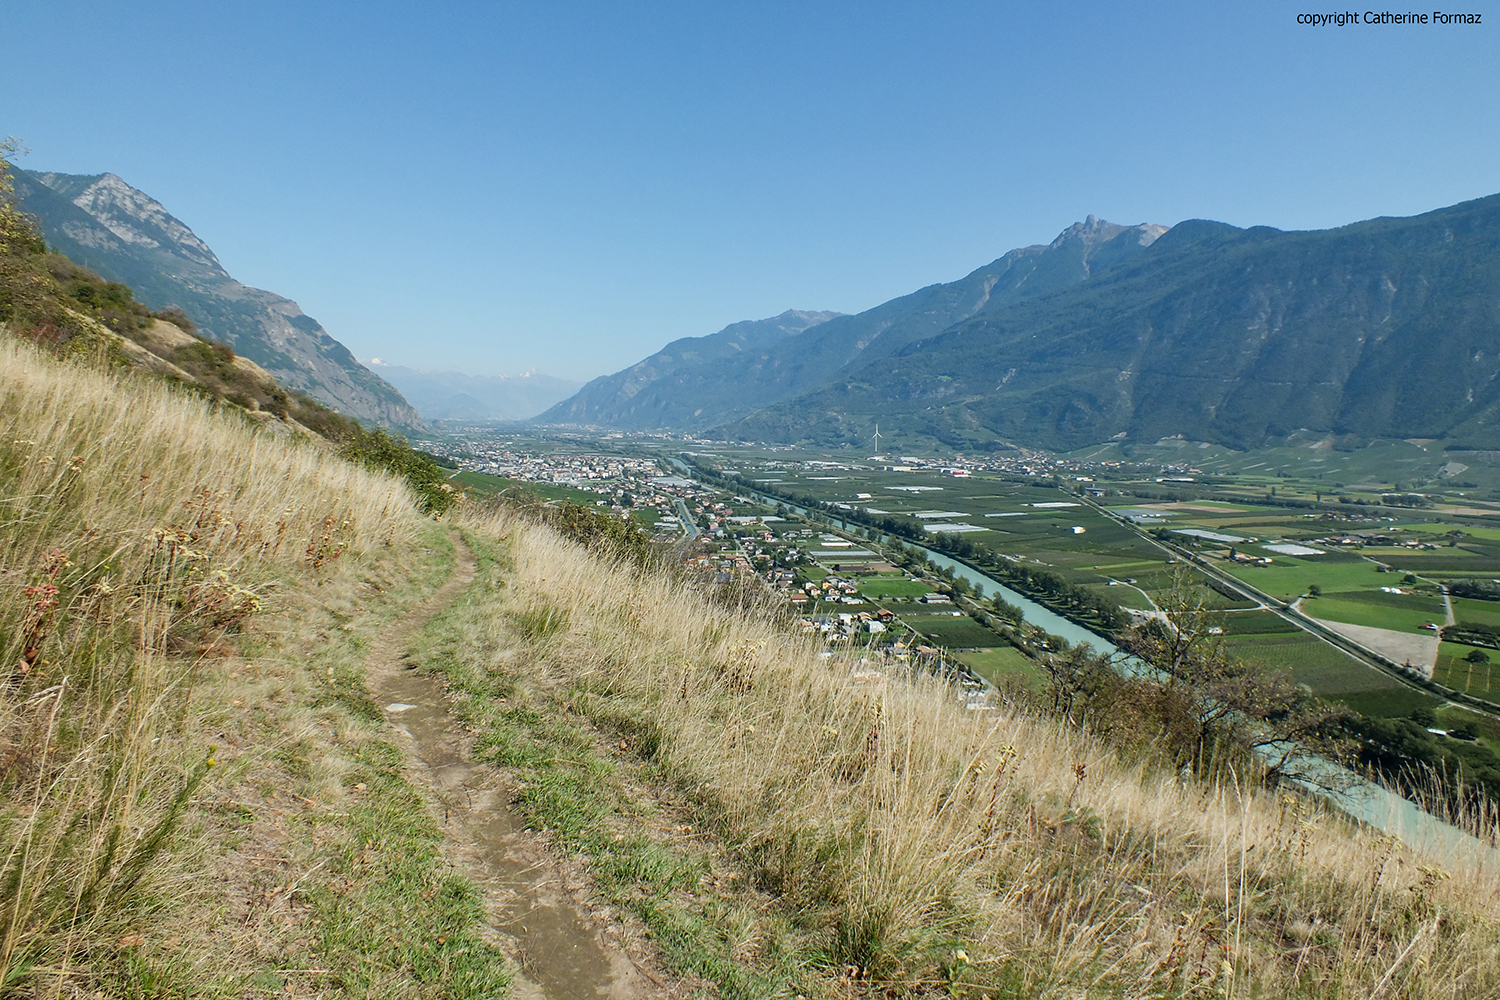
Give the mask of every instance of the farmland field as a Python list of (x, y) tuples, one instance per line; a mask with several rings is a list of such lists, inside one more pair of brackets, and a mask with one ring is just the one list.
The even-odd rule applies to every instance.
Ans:
[(1455, 621), (1494, 626), (1500, 626), (1500, 602), (1495, 602), (1453, 597), (1451, 600)]
[(877, 598), (888, 597), (918, 597), (931, 592), (931, 588), (919, 581), (910, 580), (903, 576), (882, 575), (863, 579), (859, 584), (860, 593), (868, 597)]
[(1036, 663), (1011, 646), (997, 647), (965, 651), (955, 654), (958, 659), (980, 676), (994, 684), (1007, 675), (1021, 676), (1031, 688), (1038, 689), (1044, 685), (1046, 679)]
[(1383, 672), (1355, 660), (1334, 647), (1305, 633), (1232, 637), (1228, 643), (1231, 652), (1247, 660), (1257, 661), (1272, 669), (1288, 670), (1296, 683), (1305, 685), (1317, 696), (1344, 702), (1359, 711), (1372, 715), (1403, 716), (1419, 706), (1441, 704), (1441, 699), (1409, 687)]
[[(1477, 648), (1458, 643), (1442, 642), (1433, 677), (1437, 682), (1458, 691), (1491, 701), (1500, 702), (1500, 663), (1469, 663), (1465, 658)], [(1500, 654), (1493, 650), (1478, 650), (1488, 657), (1500, 662)]]
[(1318, 585), (1327, 593), (1358, 590), (1377, 590), (1380, 585), (1393, 583), (1400, 578), (1380, 573), (1374, 564), (1363, 561), (1327, 561), (1325, 557), (1309, 559), (1278, 555), (1270, 566), (1260, 567), (1223, 563), (1219, 568), (1278, 600), (1289, 601), (1306, 592), (1309, 585)]
[[(899, 472), (864, 467), (858, 458), (799, 468), (799, 461), (779, 452), (757, 460), (745, 452), (745, 463), (777, 463), (755, 474), (773, 473), (779, 481), (771, 487), (842, 507), (848, 513), (901, 525), (935, 549), (945, 537), (981, 546), (1133, 608), (1150, 607), (1136, 587), (1160, 604), (1177, 571), (1164, 549), (1142, 531), (1198, 528), (1257, 540), (1237, 544), (1238, 552), (1272, 557), (1264, 568), (1224, 562), (1221, 569), (1275, 598), (1291, 602), (1316, 584), (1324, 596), (1306, 602), (1307, 613), (1330, 620), (1419, 633), (1421, 623), (1445, 621), (1441, 601), (1428, 594), (1384, 595), (1380, 586), (1398, 586), (1402, 574), (1386, 572), (1358, 551), (1317, 543), (1318, 538), (1364, 532), (1396, 535), (1397, 526), (1408, 524), (1443, 547), (1427, 552), (1393, 547), (1382, 560), (1397, 566), (1461, 562), (1466, 572), (1480, 573), (1494, 559), (1500, 577), (1500, 545), (1492, 553), (1482, 548), (1500, 541), (1500, 528), (1464, 536), (1473, 548), (1448, 548), (1445, 536), (1454, 526), (1424, 521), (1413, 511), (1380, 506), (1377, 484), (1355, 495), (1375, 498), (1375, 504), (1313, 513), (1276, 504), (1276, 493), (1312, 498), (1329, 484), (1292, 484), (1268, 469), (1242, 479), (1243, 501), (1227, 502), (1237, 494), (1223, 482), (1207, 486), (1143, 480), (1140, 493), (1122, 483), (1110, 510), (1139, 518), (1141, 531), (1107, 516), (1089, 501), (1039, 479), (1027, 482), (980, 472), (965, 479), (922, 470)], [(1317, 694), (1347, 702), (1364, 712), (1399, 716), (1437, 700), (1349, 656), (1273, 614), (1205, 588), (1198, 577), (1193, 592), (1221, 612), (1226, 642), (1234, 653), (1286, 671)], [(997, 650), (998, 637), (970, 619), (935, 614), (908, 601), (921, 585), (889, 576), (862, 581), (861, 592), (903, 611), (903, 619), (938, 644), (956, 648), (982, 646), (992, 658), (1011, 655)], [(1264, 544), (1297, 541), (1328, 549), (1324, 555), (1301, 557), (1263, 550)], [(1210, 558), (1229, 547), (1169, 534), (1172, 543), (1193, 547)], [(942, 525), (969, 527), (957, 533), (926, 530)], [(1194, 498), (1192, 492), (1212, 488), (1218, 499)], [(1500, 607), (1479, 612), (1500, 620)], [(1307, 458), (1288, 451), (1289, 460)], [(1109, 584), (1129, 580), (1133, 587)]]
[(998, 646), (1002, 641), (994, 632), (965, 615), (903, 614), (902, 620), (936, 644), (956, 649)]
[(1479, 731), (1481, 742), (1495, 750), (1500, 751), (1500, 720), (1465, 709), (1457, 705), (1449, 704), (1436, 709), (1438, 725), (1443, 728), (1451, 730), (1467, 723), (1472, 725)]
[(1409, 595), (1386, 595), (1377, 591), (1354, 594), (1338, 594), (1306, 599), (1300, 606), (1303, 613), (1314, 618), (1370, 627), (1409, 632), (1422, 632), (1421, 626), (1425, 623), (1441, 625), (1445, 619), (1442, 601), (1427, 597), (1428, 607), (1423, 610), (1382, 603), (1378, 598), (1392, 597), (1399, 598)]
[(1222, 615), (1222, 627), (1229, 636), (1280, 634), (1302, 634), (1298, 627), (1270, 610), (1255, 610)]

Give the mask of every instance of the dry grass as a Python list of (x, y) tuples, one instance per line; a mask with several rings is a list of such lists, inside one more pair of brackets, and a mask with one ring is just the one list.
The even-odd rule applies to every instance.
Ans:
[(900, 668), (827, 657), (814, 643), (778, 630), (755, 615), (730, 611), (664, 577), (604, 564), (547, 530), (501, 514), (473, 529), (503, 543), (510, 566), (478, 596), (455, 647), (481, 671), (520, 637), (531, 652), (529, 688), (595, 715), (628, 713), (655, 744), (654, 757), (731, 852), (791, 911), (820, 929), (826, 954), (862, 979), (906, 989), (945, 988), (1011, 996), (1492, 997), (1500, 993), (1500, 879), (1494, 869), (1449, 860), (1450, 872), (1386, 839), (1353, 828), (1304, 797), (1229, 786), (1207, 786), (1128, 763), (1087, 735), (1003, 706), (990, 714), (965, 711), (942, 682)]
[(172, 850), (174, 829), (216, 761), (189, 707), (195, 684), (204, 683), (246, 619), (279, 602), (277, 586), (310, 587), (348, 560), (412, 544), (420, 523), (404, 485), (355, 467), (314, 445), (256, 432), (248, 423), (149, 381), (60, 364), (0, 336), (0, 793), (0, 993), (61, 990), (93, 948), (122, 930), (135, 905), (172, 898), (194, 874)]

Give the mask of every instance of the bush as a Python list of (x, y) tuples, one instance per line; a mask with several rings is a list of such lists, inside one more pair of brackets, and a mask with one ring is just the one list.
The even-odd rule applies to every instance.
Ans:
[(454, 489), (441, 469), (431, 457), (412, 449), (404, 439), (380, 429), (368, 431), (344, 417), (346, 425), (339, 451), (346, 457), (369, 468), (388, 472), (405, 479), (417, 495), (419, 509), (436, 516), (445, 512), (462, 500), (462, 494)]

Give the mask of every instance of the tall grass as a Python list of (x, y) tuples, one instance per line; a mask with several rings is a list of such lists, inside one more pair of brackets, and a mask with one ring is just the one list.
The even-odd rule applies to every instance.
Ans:
[(247, 421), (150, 381), (59, 363), (0, 335), (0, 995), (56, 992), (102, 945), (130, 946), (115, 937), (133, 911), (170, 896), (185, 871), (173, 862), (172, 833), (195, 791), (215, 764), (212, 747), (196, 741), (184, 707), (199, 674), (248, 617), (276, 599), (278, 583), (315, 578), (335, 561), (386, 546), (410, 544), (416, 524), (411, 494), (402, 484), (339, 459), (322, 446), (256, 431)]
[(1437, 863), (1329, 814), (1307, 796), (1204, 783), (1126, 760), (1092, 736), (1003, 705), (987, 712), (965, 711), (945, 682), (904, 666), (836, 656), (754, 614), (728, 609), (666, 577), (600, 561), (543, 527), (500, 513), (474, 530), (505, 541), (512, 564), (465, 619), (456, 648), (476, 671), (520, 642), (535, 658), (524, 683), (533, 699), (557, 699), (600, 720), (628, 717), (655, 760), (757, 880), (820, 934), (829, 960), (878, 985), (971, 988), (1013, 996), (1488, 997), (1500, 994), (1500, 875), (1482, 853)]

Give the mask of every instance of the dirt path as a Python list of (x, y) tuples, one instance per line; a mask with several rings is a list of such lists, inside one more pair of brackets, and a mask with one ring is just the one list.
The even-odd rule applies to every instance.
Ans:
[(456, 535), (458, 556), (454, 574), (426, 603), (383, 631), (370, 649), (368, 668), (368, 687), (394, 728), (411, 764), (413, 782), (424, 789), (447, 840), (445, 856), (480, 888), (496, 943), (512, 955), (521, 972), (512, 986), (512, 995), (520, 998), (633, 1000), (674, 995), (660, 976), (650, 972), (618, 944), (607, 940), (599, 922), (581, 903), (588, 891), (580, 872), (563, 864), (511, 809), (502, 775), (490, 768), (469, 763), (472, 738), (449, 712), (442, 683), (413, 669), (404, 656), (415, 633), (463, 592), (475, 577), (477, 560)]

